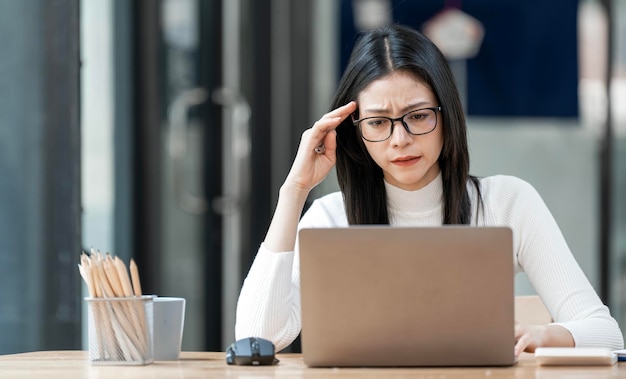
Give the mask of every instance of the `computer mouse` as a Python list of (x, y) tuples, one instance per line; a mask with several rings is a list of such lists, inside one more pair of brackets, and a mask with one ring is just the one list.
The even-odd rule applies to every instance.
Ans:
[(248, 337), (236, 341), (229, 346), (226, 351), (226, 362), (230, 365), (270, 365), (278, 363), (278, 359), (275, 358), (275, 348), (272, 342), (262, 338), (256, 337)]

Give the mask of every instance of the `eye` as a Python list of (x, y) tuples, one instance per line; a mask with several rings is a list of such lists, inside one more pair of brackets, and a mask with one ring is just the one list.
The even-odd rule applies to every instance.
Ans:
[(377, 127), (381, 126), (385, 124), (387, 120), (383, 118), (370, 118), (365, 120), (366, 121), (366, 125), (372, 127)]
[(426, 119), (428, 117), (428, 113), (427, 112), (419, 111), (415, 111), (417, 112), (410, 113), (408, 118), (412, 121), (418, 121)]

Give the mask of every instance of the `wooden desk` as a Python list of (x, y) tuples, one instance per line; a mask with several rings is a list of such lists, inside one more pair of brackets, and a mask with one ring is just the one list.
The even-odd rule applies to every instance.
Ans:
[(91, 366), (86, 351), (48, 351), (17, 354), (0, 356), (0, 377), (9, 379), (32, 378), (61, 379), (75, 378), (120, 379), (140, 379), (144, 378), (157, 379), (232, 378), (324, 378), (328, 377), (351, 378), (371, 378), (375, 377), (394, 378), (426, 378), (430, 379), (465, 378), (469, 379), (482, 378), (504, 379), (509, 378), (521, 379), (530, 378), (542, 379), (563, 378), (591, 378), (595, 379), (610, 378), (626, 378), (626, 361), (613, 366), (585, 367), (537, 367), (531, 354), (524, 354), (515, 366), (504, 368), (380, 368), (371, 369), (351, 368), (334, 369), (307, 368), (300, 354), (279, 354), (280, 363), (276, 366), (267, 366), (251, 367), (226, 365), (224, 353), (212, 352), (182, 352), (180, 361), (158, 361), (150, 365), (142, 366)]

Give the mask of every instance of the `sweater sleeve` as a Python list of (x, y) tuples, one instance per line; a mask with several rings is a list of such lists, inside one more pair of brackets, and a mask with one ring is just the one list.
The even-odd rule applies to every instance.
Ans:
[(611, 315), (608, 309), (601, 301), (572, 254), (557, 224), (545, 203), (535, 189), (527, 183), (519, 179), (511, 177), (499, 177), (501, 182), (497, 185), (498, 189), (490, 197), (490, 202), (499, 202), (490, 206), (494, 213), (495, 219), (513, 228), (515, 257), (519, 268), (526, 273), (531, 283), (552, 315), (554, 323), (567, 329), (572, 334), (576, 347), (588, 347), (595, 346), (622, 349), (624, 344), (622, 333), (616, 321)]
[(292, 270), (294, 259), (294, 252), (272, 252), (266, 249), (262, 243), (244, 282), (237, 304), (235, 331), (237, 339), (248, 337), (260, 337), (271, 341), (275, 344), (277, 352), (288, 346), (299, 335), (301, 324), (300, 317), (299, 284), (292, 282)]
[[(236, 339), (248, 337), (261, 337), (273, 342), (277, 351), (282, 350), (294, 341), (301, 331), (300, 278), (298, 246), (297, 239), (295, 251), (281, 252), (268, 251), (262, 243), (244, 282), (238, 299), (235, 324), (235, 335)], [(347, 225), (341, 193), (333, 193), (315, 201), (299, 222), (298, 230), (304, 227), (322, 227), (343, 226)]]

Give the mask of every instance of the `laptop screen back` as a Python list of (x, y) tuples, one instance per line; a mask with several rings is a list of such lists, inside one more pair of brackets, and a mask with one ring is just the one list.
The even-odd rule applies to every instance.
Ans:
[(305, 362), (310, 366), (490, 366), (510, 365), (514, 363), (514, 291), (511, 229), (504, 227), (449, 226), (426, 228), (400, 228), (384, 226), (355, 226), (348, 228), (304, 229), (299, 232), (302, 312), (302, 349)]

